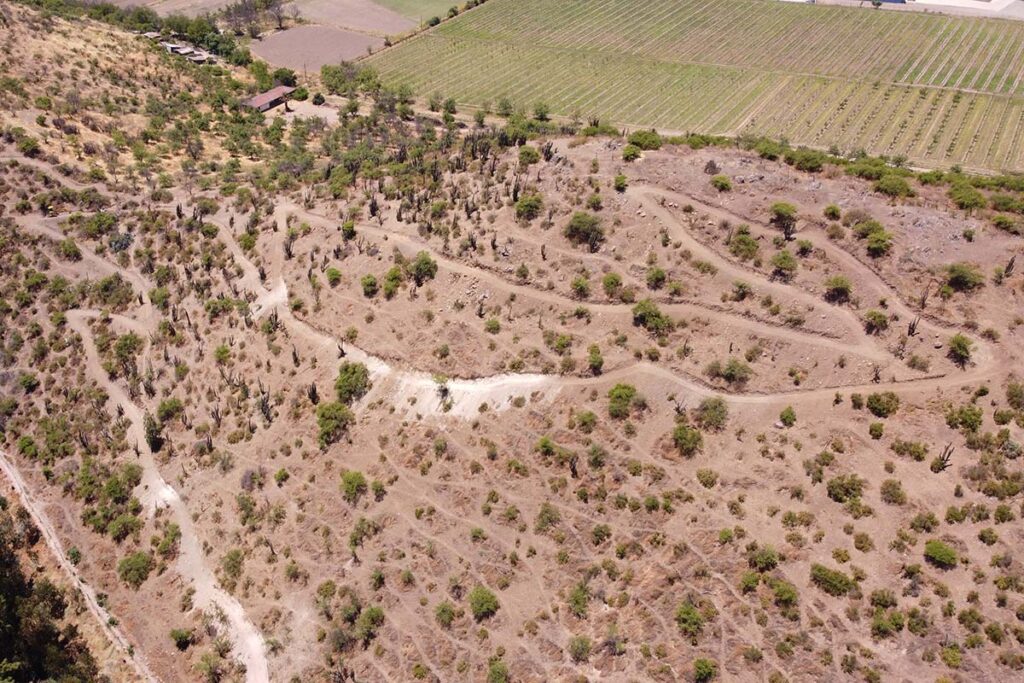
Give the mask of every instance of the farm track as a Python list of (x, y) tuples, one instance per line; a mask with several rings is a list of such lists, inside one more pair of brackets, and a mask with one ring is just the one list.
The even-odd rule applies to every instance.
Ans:
[[(441, 92), (470, 107), (506, 97), (527, 108), (542, 100), (560, 115), (596, 116), (619, 125), (719, 134), (791, 134), (791, 141), (823, 148), (833, 145), (863, 147), (870, 153), (905, 155), (916, 165), (944, 167), (955, 164), (982, 171), (1024, 170), (1022, 163), (975, 146), (1003, 120), (989, 100), (1011, 98), (1016, 104), (1024, 95), (1024, 23), (1011, 21), (744, 0), (710, 3), (705, 0), (669, 0), (637, 7), (624, 0), (545, 2), (541, 0), (493, 0), (471, 12), (366, 59), (391, 82), (409, 85), (417, 92)], [(827, 83), (820, 92), (834, 92), (834, 82), (851, 86), (848, 111), (857, 111), (876, 94), (876, 85), (892, 88), (891, 103), (917, 119), (916, 93), (921, 89), (960, 93), (961, 98), (984, 101), (985, 106), (957, 112), (958, 119), (944, 122), (952, 139), (916, 147), (906, 137), (889, 138), (890, 109), (873, 107), (871, 116), (837, 135), (829, 125), (830, 104), (797, 94), (805, 82)], [(808, 117), (825, 123), (800, 127), (791, 118), (794, 101)], [(919, 125), (932, 126), (936, 121), (926, 117)], [(857, 134), (874, 144), (857, 143)]]

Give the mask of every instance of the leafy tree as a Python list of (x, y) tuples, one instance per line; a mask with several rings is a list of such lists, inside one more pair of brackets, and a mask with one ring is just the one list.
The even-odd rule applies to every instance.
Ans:
[(438, 268), (437, 264), (426, 251), (419, 251), (410, 265), (409, 270), (417, 286), (421, 286), (428, 280), (433, 279), (436, 275)]
[(658, 150), (662, 145), (662, 137), (654, 130), (642, 130), (636, 131), (629, 135), (628, 139), (628, 143), (637, 147), (643, 150)]
[(338, 376), (335, 383), (335, 390), (339, 401), (346, 405), (350, 405), (364, 396), (371, 387), (368, 369), (363, 363), (346, 361), (340, 365)]
[(522, 166), (528, 166), (540, 162), (540, 151), (535, 147), (527, 145), (523, 145), (519, 151), (519, 161)]
[(948, 356), (959, 366), (964, 367), (971, 359), (973, 343), (964, 335), (959, 333), (952, 336), (948, 341)]
[(717, 675), (717, 666), (714, 661), (706, 658), (699, 658), (694, 661), (694, 679), (695, 683), (706, 683), (714, 679)]
[(967, 263), (954, 263), (946, 266), (946, 284), (955, 291), (962, 292), (970, 292), (983, 286), (985, 281), (985, 277), (974, 265)]
[(662, 313), (656, 304), (650, 299), (643, 299), (634, 306), (632, 310), (634, 325), (642, 327), (652, 334), (661, 335), (670, 331), (673, 326), (671, 319), (666, 315)]
[(705, 620), (703, 615), (695, 604), (688, 599), (681, 603), (677, 610), (675, 618), (678, 626), (683, 635), (695, 642), (702, 632)]
[(866, 486), (866, 481), (855, 474), (840, 475), (831, 479), (827, 482), (826, 487), (829, 498), (840, 503), (844, 503), (855, 499), (860, 498)]
[(841, 303), (849, 301), (852, 293), (852, 285), (849, 279), (841, 275), (839, 276), (832, 276), (825, 281), (825, 299), (830, 302), (837, 303)]
[(350, 470), (342, 473), (342, 482), (341, 486), (343, 497), (347, 502), (354, 505), (367, 492), (367, 483), (364, 475), (360, 471)]
[(137, 590), (148, 577), (153, 567), (154, 562), (152, 556), (148, 553), (139, 551), (127, 556), (120, 561), (118, 565), (118, 574), (121, 580), (133, 588)]
[(933, 539), (926, 542), (924, 550), (924, 557), (930, 563), (942, 569), (950, 569), (956, 567), (958, 562), (958, 557), (956, 551), (948, 545), (937, 539)]
[(516, 217), (521, 220), (531, 221), (537, 218), (540, 214), (543, 207), (543, 199), (541, 195), (535, 193), (533, 194), (525, 194), (517, 201), (515, 206), (516, 212)]
[(68, 605), (63, 591), (41, 575), (27, 576), (21, 565), (20, 553), (27, 551), (35, 553), (35, 526), (14, 520), (22, 514), (12, 515), (6, 499), (0, 497), (0, 680), (15, 683), (34, 681), (59, 681), (63, 683), (89, 683), (101, 679), (95, 660), (73, 623), (63, 624)]
[(564, 230), (564, 235), (575, 245), (586, 244), (592, 252), (596, 252), (605, 238), (603, 229), (600, 224), (600, 218), (583, 212), (575, 212)]
[(154, 453), (158, 452), (162, 447), (164, 442), (163, 433), (163, 425), (159, 422), (147, 411), (144, 416), (144, 436), (149, 449)]
[(674, 428), (672, 436), (673, 442), (680, 454), (686, 457), (691, 457), (701, 450), (703, 443), (703, 438), (701, 432), (697, 429), (685, 424), (679, 424)]
[(771, 217), (770, 222), (783, 232), (785, 239), (790, 240), (796, 229), (797, 215), (797, 209), (794, 205), (784, 202), (777, 202), (771, 205), (770, 210)]
[(571, 638), (568, 645), (568, 649), (570, 656), (574, 662), (579, 663), (586, 661), (590, 655), (592, 647), (591, 639), (585, 635), (579, 635)]
[(361, 278), (360, 282), (364, 296), (371, 298), (377, 294), (379, 290), (378, 280), (371, 274), (367, 274)]
[(776, 253), (772, 258), (773, 274), (783, 279), (789, 280), (796, 271), (798, 267), (798, 262), (791, 252), (784, 249)]
[(492, 616), (499, 610), (500, 606), (496, 597), (492, 592), (482, 585), (476, 585), (469, 594), (468, 598), (471, 612), (475, 620), (479, 622), (484, 620)]
[(321, 448), (325, 448), (329, 445), (338, 441), (355, 419), (352, 413), (347, 406), (339, 402), (329, 402), (320, 404), (317, 409), (317, 416), (319, 432), (318, 438)]
[(457, 616), (457, 609), (452, 603), (446, 600), (438, 604), (435, 610), (435, 619), (443, 628), (449, 628)]
[(608, 392), (609, 404), (609, 415), (616, 419), (623, 419), (629, 416), (631, 405), (637, 394), (636, 388), (631, 385), (619, 383), (612, 387)]
[(877, 417), (885, 418), (890, 416), (898, 410), (900, 403), (899, 397), (892, 391), (877, 393), (872, 393), (867, 397), (866, 404), (870, 412)]
[(723, 429), (728, 418), (728, 407), (725, 401), (720, 397), (715, 396), (703, 399), (699, 405), (695, 412), (695, 420), (699, 426), (705, 429), (717, 431)]
[(820, 564), (816, 563), (812, 565), (810, 574), (812, 583), (828, 594), (837, 597), (845, 595), (852, 591), (856, 586), (855, 582), (847, 575), (840, 571), (831, 569)]
[(796, 422), (796, 415), (792, 406), (787, 406), (780, 414), (779, 419), (782, 424), (787, 427), (792, 427)]

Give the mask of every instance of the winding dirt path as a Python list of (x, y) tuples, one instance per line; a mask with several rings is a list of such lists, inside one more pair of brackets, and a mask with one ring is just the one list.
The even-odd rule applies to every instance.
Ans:
[(142, 653), (134, 650), (128, 639), (107, 610), (99, 604), (95, 590), (85, 582), (67, 556), (57, 533), (45, 512), (43, 504), (35, 500), (17, 468), (8, 454), (0, 449), (0, 469), (10, 482), (12, 490), (18, 495), (22, 506), (27, 510), (61, 569), (81, 594), (88, 610), (92, 614), (100, 628), (113, 646), (122, 652), (124, 662), (129, 663), (140, 680), (157, 683), (159, 679), (152, 673)]
[(167, 484), (161, 475), (144, 436), (143, 412), (130, 398), (122, 387), (110, 379), (103, 368), (88, 322), (94, 315), (89, 311), (75, 310), (68, 312), (68, 325), (81, 336), (86, 357), (86, 370), (107, 393), (109, 401), (122, 408), (130, 423), (128, 438), (135, 441), (143, 473), (140, 485), (150, 506), (166, 507), (181, 531), (180, 547), (175, 567), (180, 574), (195, 590), (195, 601), (198, 605), (215, 606), (224, 616), (234, 651), (246, 667), (246, 680), (252, 683), (261, 683), (269, 680), (269, 669), (262, 635), (248, 618), (239, 602), (220, 587), (215, 575), (206, 563), (202, 548), (187, 507), (174, 488)]

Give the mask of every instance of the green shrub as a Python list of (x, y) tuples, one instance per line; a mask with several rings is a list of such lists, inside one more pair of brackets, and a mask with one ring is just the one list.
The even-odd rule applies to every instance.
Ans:
[(575, 245), (586, 244), (592, 252), (596, 252), (605, 238), (603, 229), (598, 217), (582, 212), (575, 212), (564, 230), (564, 236)]
[(357, 401), (365, 395), (371, 386), (367, 367), (362, 363), (345, 361), (340, 365), (338, 375), (334, 387), (339, 401), (344, 404), (349, 405)]
[(694, 428), (684, 424), (679, 424), (674, 428), (672, 437), (674, 444), (682, 456), (690, 457), (700, 451), (703, 445), (703, 440), (701, 432)]
[(810, 577), (813, 584), (830, 595), (838, 597), (846, 595), (852, 591), (857, 585), (851, 578), (841, 571), (830, 569), (820, 564), (813, 564), (811, 568)]
[(928, 562), (937, 567), (944, 569), (950, 569), (956, 567), (958, 562), (958, 557), (956, 551), (948, 545), (937, 539), (933, 539), (926, 542), (924, 550), (924, 557)]
[(492, 616), (499, 610), (500, 606), (496, 596), (489, 590), (481, 585), (477, 585), (469, 594), (468, 598), (471, 612), (475, 620), (479, 622)]
[(608, 392), (609, 404), (608, 412), (610, 416), (616, 419), (623, 419), (629, 416), (632, 403), (637, 395), (636, 389), (631, 385), (619, 383), (612, 387)]
[(628, 139), (628, 143), (637, 147), (643, 150), (658, 150), (662, 145), (662, 140), (660, 135), (654, 130), (641, 130), (636, 131), (629, 135)]
[(958, 365), (962, 367), (966, 365), (971, 359), (973, 343), (964, 335), (958, 333), (948, 340), (948, 348), (947, 355)]
[(871, 413), (877, 417), (884, 418), (891, 416), (898, 410), (900, 403), (899, 397), (893, 392), (887, 391), (880, 393), (873, 393), (868, 396), (866, 400), (867, 407)]
[(148, 553), (142, 552), (136, 552), (122, 559), (118, 565), (118, 574), (121, 580), (133, 588), (137, 590), (148, 577), (152, 569), (154, 564), (152, 556)]
[(714, 661), (706, 658), (699, 658), (694, 661), (694, 679), (695, 683), (706, 683), (714, 679), (717, 675), (717, 666)]
[(349, 426), (354, 422), (355, 418), (347, 406), (339, 402), (329, 402), (320, 404), (317, 409), (318, 432), (318, 438), (321, 448), (325, 448), (339, 440), (346, 432)]
[(785, 427), (792, 427), (796, 422), (796, 415), (792, 406), (788, 406), (780, 413), (779, 420)]
[(650, 299), (643, 299), (634, 306), (632, 310), (634, 325), (642, 327), (652, 334), (660, 335), (666, 333), (672, 329), (673, 324), (670, 318), (662, 313), (656, 304)]

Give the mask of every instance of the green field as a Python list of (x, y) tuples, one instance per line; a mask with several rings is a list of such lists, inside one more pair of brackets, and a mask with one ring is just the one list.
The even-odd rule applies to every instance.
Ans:
[(542, 100), (560, 115), (596, 116), (619, 125), (656, 127), (665, 131), (729, 134), (749, 132), (787, 138), (794, 143), (903, 156), (925, 167), (958, 164), (973, 170), (1024, 170), (1024, 22), (970, 18), (847, 7), (804, 5), (765, 0), (665, 0), (641, 3), (634, 0), (491, 0), (484, 5), (368, 59), (391, 84), (410, 84), (418, 94), (439, 92), (469, 106), (506, 98), (527, 108)]

